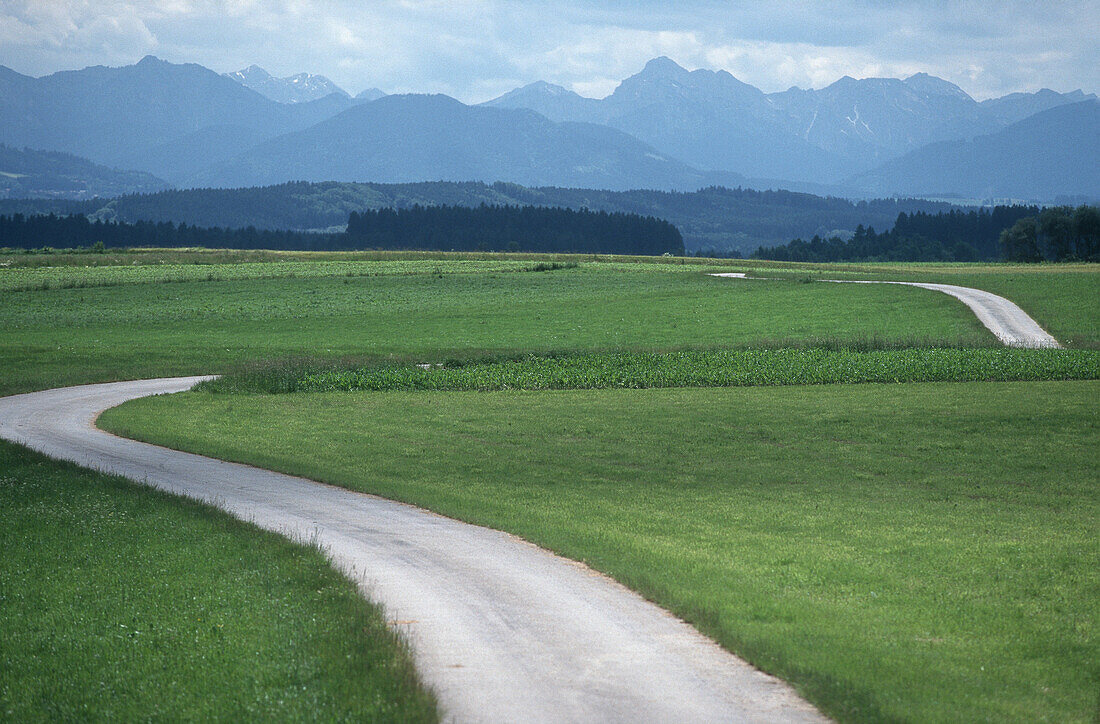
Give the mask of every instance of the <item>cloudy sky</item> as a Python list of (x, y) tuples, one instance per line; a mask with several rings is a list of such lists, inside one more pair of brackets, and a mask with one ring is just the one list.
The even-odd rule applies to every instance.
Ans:
[(467, 102), (480, 102), (535, 79), (558, 83), (587, 96), (602, 97), (651, 58), (664, 54), (688, 68), (723, 69), (766, 91), (825, 86), (843, 75), (903, 77), (921, 70), (951, 80), (978, 99), (1040, 89), (1100, 91), (1100, 45), (1093, 34), (1100, 25), (1100, 2), (1094, 0), (1039, 2), (946, 0), (789, 2), (785, 0), (710, 1), (582, 0), (173, 0), (0, 0), (0, 64), (33, 76), (91, 65), (126, 65), (149, 53), (173, 62), (196, 62), (223, 73), (257, 63), (280, 77), (302, 71), (324, 74), (353, 94), (372, 85), (389, 92), (443, 92)]

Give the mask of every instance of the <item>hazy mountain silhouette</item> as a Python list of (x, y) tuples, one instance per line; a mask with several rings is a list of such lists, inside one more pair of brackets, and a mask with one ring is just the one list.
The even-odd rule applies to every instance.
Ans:
[(1092, 97), (1077, 91), (1063, 95), (1047, 90), (978, 103), (953, 83), (920, 72), (904, 80), (883, 78), (856, 79), (845, 77), (821, 90), (792, 89), (768, 95), (722, 71), (688, 71), (664, 56), (650, 61), (641, 72), (626, 79), (605, 99), (584, 98), (564, 88), (543, 82), (532, 83), (486, 103), (492, 107), (529, 108), (555, 120), (585, 121), (604, 124), (626, 131), (664, 152), (700, 167), (736, 171), (748, 176), (825, 183), (834, 182), (930, 143), (989, 134), (1038, 111)]
[(856, 177), (849, 182), (867, 193), (924, 195), (948, 193), (974, 198), (1053, 199), (1060, 195), (1083, 195), (1100, 199), (1100, 102), (1092, 99), (1047, 110), (1019, 121), (995, 133), (965, 140), (931, 144), (886, 163), (874, 170)]
[[(1047, 90), (978, 102), (952, 83), (921, 73), (905, 79), (841, 79), (826, 88), (766, 94), (723, 71), (688, 71), (667, 58), (656, 58), (602, 99), (587, 98), (543, 81), (525, 86), (475, 108), (441, 96), (387, 96), (373, 88), (352, 99), (338, 89), (312, 101), (305, 99), (336, 87), (319, 75), (276, 79), (255, 66), (227, 77), (195, 64), (172, 64), (151, 57), (122, 68), (94, 67), (33, 78), (0, 66), (0, 143), (75, 154), (100, 164), (144, 171), (175, 184), (274, 183), (293, 179), (390, 181), (453, 180), (501, 180), (538, 185), (626, 188), (690, 189), (713, 183), (796, 188), (820, 193), (842, 193), (841, 180), (851, 179), (853, 193), (921, 193), (980, 187), (949, 171), (947, 159), (933, 161), (943, 142), (961, 143), (972, 154), (1012, 124), (1034, 119), (1022, 148), (1032, 149), (1032, 139), (1049, 138), (1058, 148), (1059, 115), (1046, 112), (1095, 97), (1078, 91), (1062, 94)], [(1049, 188), (1070, 189), (1078, 179), (1063, 172), (1057, 183), (1021, 173), (1008, 185), (1014, 166), (996, 167), (992, 150), (973, 158), (989, 175), (985, 188), (1014, 188), (1022, 198), (1042, 199)], [(1080, 149), (1082, 174), (1098, 165), (1087, 134), (1100, 135), (1094, 119), (1085, 112)], [(280, 98), (299, 102), (278, 102), (245, 84)], [(1067, 193), (1086, 193), (1085, 176), (1079, 189)]]
[(532, 111), (467, 106), (443, 95), (391, 95), (370, 103), (360, 104), (312, 127), (267, 141), (225, 163), (198, 174), (191, 183), (226, 186), (271, 184), (289, 180), (406, 182), (424, 180), (506, 180), (527, 185), (579, 186), (616, 189), (639, 188), (694, 189), (715, 181), (738, 181), (734, 174), (721, 178), (704, 174), (681, 162), (661, 154), (625, 133), (600, 125), (553, 122)]
[(232, 80), (196, 64), (173, 64), (148, 56), (135, 65), (116, 68), (97, 66), (77, 71), (63, 71), (38, 79), (22, 76), (5, 68), (0, 73), (0, 89), (5, 101), (0, 107), (0, 143), (68, 152), (108, 165), (126, 164), (153, 173), (164, 173), (165, 168), (139, 165), (143, 151), (164, 146), (200, 130), (215, 127), (238, 127), (250, 129), (256, 137), (265, 138), (312, 125), (348, 106), (352, 100), (332, 95), (310, 103), (279, 104)]

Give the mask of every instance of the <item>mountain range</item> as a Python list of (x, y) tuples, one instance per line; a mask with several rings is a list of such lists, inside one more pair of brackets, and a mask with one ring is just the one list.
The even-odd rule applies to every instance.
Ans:
[(224, 75), (244, 86), (258, 92), (271, 100), (282, 103), (297, 103), (318, 100), (333, 93), (346, 98), (351, 96), (324, 76), (307, 73), (300, 73), (286, 78), (276, 78), (257, 65), (252, 65), (244, 69)]
[[(947, 194), (977, 198), (992, 196), (1047, 200), (1063, 194), (1099, 197), (1096, 96), (1078, 91), (1021, 93), (978, 102), (952, 83), (922, 73), (903, 79), (841, 79), (823, 89), (765, 93), (723, 71), (686, 70), (667, 58), (656, 58), (602, 99), (585, 98), (545, 81), (531, 84), (475, 107), (441, 95), (386, 96), (374, 88), (353, 98), (323, 76), (305, 74), (277, 79), (256, 65), (225, 76), (195, 64), (173, 64), (151, 57), (122, 68), (94, 67), (33, 78), (0, 66), (0, 144), (76, 154), (99, 164), (145, 172), (179, 186), (240, 186), (304, 180), (399, 182), (430, 180), (506, 181), (534, 185), (693, 190), (711, 184), (797, 189), (846, 196)], [(1021, 173), (1024, 152), (1035, 161)]]
[(601, 123), (619, 129), (699, 168), (731, 170), (756, 179), (798, 181), (843, 185), (855, 176), (930, 143), (967, 139), (994, 133), (1033, 114), (1058, 106), (1097, 98), (1079, 91), (1063, 94), (1047, 90), (978, 102), (952, 83), (920, 72), (906, 79), (876, 78), (857, 80), (846, 76), (821, 90), (792, 89), (768, 95), (724, 71), (686, 70), (665, 56), (651, 60), (641, 72), (624, 80), (609, 97), (599, 100), (584, 98), (560, 86), (537, 81), (486, 103), (491, 107), (532, 109), (553, 120)]

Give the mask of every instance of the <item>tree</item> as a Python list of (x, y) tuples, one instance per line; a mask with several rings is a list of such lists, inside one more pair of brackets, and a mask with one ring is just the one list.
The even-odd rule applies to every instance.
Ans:
[(1000, 237), (1000, 241), (1006, 260), (1021, 262), (1041, 262), (1043, 258), (1038, 245), (1038, 225), (1034, 217), (1026, 217), (1019, 220), (1011, 227), (1003, 231)]
[(1063, 261), (1075, 256), (1075, 233), (1072, 207), (1050, 207), (1043, 209), (1038, 218), (1039, 242), (1039, 247), (1045, 258), (1055, 261)]
[(1100, 261), (1100, 208), (1094, 206), (1082, 205), (1075, 210), (1073, 220), (1075, 239), (1076, 255), (1079, 259), (1091, 261)]

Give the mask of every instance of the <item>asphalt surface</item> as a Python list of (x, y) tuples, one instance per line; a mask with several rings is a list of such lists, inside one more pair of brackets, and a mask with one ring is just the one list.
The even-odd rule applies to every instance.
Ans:
[(785, 683), (754, 669), (664, 610), (579, 563), (564, 559), (507, 534), (455, 521), (418, 508), (308, 480), (123, 439), (94, 428), (99, 412), (137, 397), (186, 390), (202, 378), (191, 377), (80, 386), (0, 398), (0, 436), (58, 458), (127, 477), (167, 491), (210, 502), (240, 518), (297, 539), (315, 540), (326, 548), (334, 563), (354, 579), (365, 596), (383, 605), (392, 624), (408, 637), (421, 678), (436, 692), (448, 721), (597, 722), (651, 722), (821, 721), (825, 719)]

